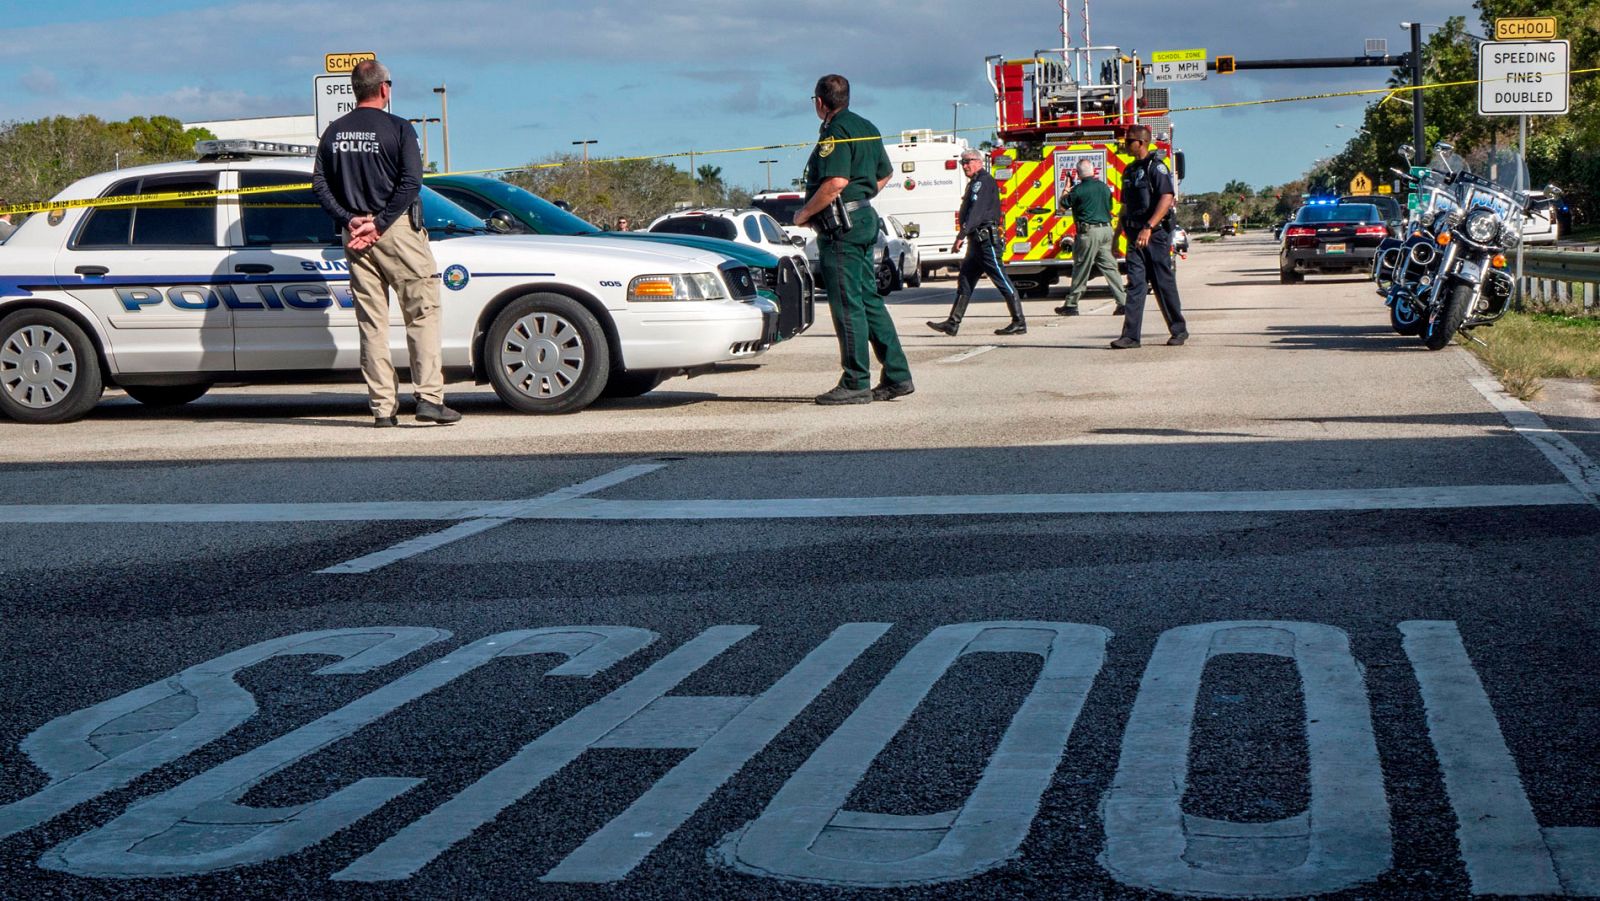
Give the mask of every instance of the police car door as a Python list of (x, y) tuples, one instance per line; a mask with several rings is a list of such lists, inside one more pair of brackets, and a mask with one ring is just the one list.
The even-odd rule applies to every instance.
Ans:
[[(223, 245), (216, 196), (196, 199), (167, 199), (127, 206), (91, 207), (78, 221), (56, 261), (56, 278), (67, 291), (87, 305), (106, 327), (109, 355), (118, 374), (228, 372), (234, 365), (231, 311), (217, 290), (229, 253)], [(218, 190), (221, 170), (136, 176), (114, 183), (103, 196), (111, 196)]]
[[(341, 236), (309, 187), (292, 190), (240, 195), (229, 208), (237, 213), (229, 227), (230, 271), (237, 274), (241, 308), (235, 312), (236, 356), (240, 371), (303, 371), (359, 369), (359, 333)], [(237, 171), (241, 190), (268, 186), (309, 184), (310, 172), (243, 168)]]

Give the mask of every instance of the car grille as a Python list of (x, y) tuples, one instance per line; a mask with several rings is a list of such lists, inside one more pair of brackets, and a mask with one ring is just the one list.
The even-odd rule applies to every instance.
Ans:
[(720, 268), (731, 295), (734, 299), (747, 301), (757, 296), (755, 277), (747, 266), (730, 261), (721, 265)]

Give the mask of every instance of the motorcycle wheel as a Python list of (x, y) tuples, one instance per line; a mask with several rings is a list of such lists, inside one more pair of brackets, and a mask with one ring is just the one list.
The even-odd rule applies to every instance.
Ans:
[(1465, 320), (1473, 293), (1470, 285), (1458, 284), (1451, 287), (1444, 309), (1432, 320), (1424, 320), (1424, 326), (1421, 334), (1424, 346), (1430, 350), (1439, 350), (1449, 345), (1453, 337)]
[(1415, 336), (1420, 334), (1425, 326), (1426, 320), (1408, 301), (1398, 300), (1389, 307), (1391, 326), (1395, 333), (1406, 336)]

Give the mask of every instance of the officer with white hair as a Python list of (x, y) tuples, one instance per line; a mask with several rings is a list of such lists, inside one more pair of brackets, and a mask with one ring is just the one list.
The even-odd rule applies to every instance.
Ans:
[(1104, 275), (1120, 310), (1125, 304), (1125, 294), (1114, 253), (1115, 237), (1111, 224), (1112, 192), (1105, 182), (1097, 178), (1094, 162), (1086, 157), (1077, 163), (1078, 181), (1058, 203), (1057, 210), (1070, 209), (1076, 231), (1072, 258), (1073, 264), (1071, 285), (1063, 304), (1055, 309), (1056, 314), (1067, 316), (1079, 315), (1079, 302), (1093, 274)]

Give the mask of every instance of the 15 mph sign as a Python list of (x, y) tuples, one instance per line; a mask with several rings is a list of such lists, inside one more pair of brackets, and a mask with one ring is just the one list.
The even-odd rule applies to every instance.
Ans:
[(1569, 96), (1570, 42), (1563, 40), (1556, 41), (1490, 42), (1481, 45), (1479, 61), (1479, 80), (1478, 111), (1480, 115), (1560, 115), (1568, 112)]

